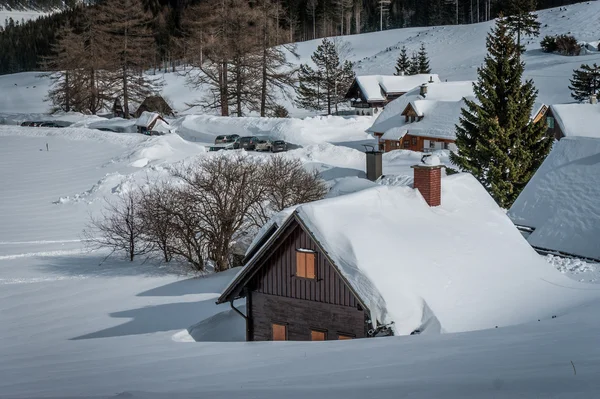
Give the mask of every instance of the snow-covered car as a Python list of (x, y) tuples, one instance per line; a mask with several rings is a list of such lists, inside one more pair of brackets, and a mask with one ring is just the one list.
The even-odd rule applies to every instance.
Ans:
[(256, 144), (255, 149), (257, 151), (271, 151), (272, 149), (272, 142), (270, 139), (266, 138), (259, 138), (259, 139)]
[(274, 141), (273, 141), (271, 149), (272, 152), (278, 152), (287, 151), (287, 144), (285, 141), (281, 140), (276, 140)]

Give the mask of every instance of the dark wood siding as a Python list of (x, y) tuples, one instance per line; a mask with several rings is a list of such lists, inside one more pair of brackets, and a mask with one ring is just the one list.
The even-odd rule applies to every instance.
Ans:
[(395, 150), (402, 149), (421, 152), (425, 149), (425, 140), (429, 140), (431, 142), (437, 142), (450, 144), (455, 142), (453, 140), (436, 138), (416, 136), (411, 136), (410, 134), (406, 134), (402, 139), (398, 140), (382, 140), (384, 144), (384, 152), (387, 152)]
[[(298, 223), (293, 223), (282, 237), (280, 245), (274, 247), (272, 253), (265, 259), (265, 263), (258, 271), (249, 285), (251, 290), (260, 293), (288, 298), (300, 299), (355, 308), (360, 304), (347, 285), (327, 259), (325, 255), (319, 251), (318, 247)], [(316, 279), (299, 278), (295, 276), (296, 248), (310, 249), (316, 252)]]
[(261, 341), (272, 340), (273, 323), (287, 325), (287, 340), (304, 341), (311, 340), (311, 330), (324, 331), (326, 340), (337, 340), (339, 334), (360, 338), (366, 337), (368, 329), (366, 315), (364, 311), (349, 307), (270, 295), (254, 292), (249, 293), (250, 312), (252, 316), (248, 321), (251, 334), (250, 340)]

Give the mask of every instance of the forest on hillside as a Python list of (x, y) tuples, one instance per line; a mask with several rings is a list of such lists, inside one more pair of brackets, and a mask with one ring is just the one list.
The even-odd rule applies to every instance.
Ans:
[[(387, 29), (406, 27), (476, 23), (493, 18), (504, 12), (506, 5), (512, 1), (532, 2), (534, 0), (270, 0), (270, 6), (273, 10), (276, 25), (286, 32), (285, 36), (278, 35), (277, 44), (296, 42), (329, 36), (355, 34)], [(52, 7), (60, 2), (64, 11), (24, 23), (8, 20), (4, 29), (0, 27), (0, 74), (14, 73), (42, 69), (44, 58), (52, 55), (52, 48), (56, 41), (58, 29), (67, 22), (73, 23), (80, 11), (80, 3), (101, 5), (104, 0), (91, 0), (83, 2), (78, 0), (0, 0), (0, 7)], [(136, 0), (154, 17), (147, 23), (154, 36), (156, 54), (151, 59), (154, 67), (160, 68), (166, 64), (172, 65), (184, 56), (185, 46), (176, 46), (185, 35), (184, 20), (191, 7), (204, 7), (214, 10), (217, 3), (230, 2), (229, 7), (233, 6), (237, 0), (216, 1), (212, 0)], [(573, 4), (578, 0), (537, 0), (537, 9)], [(252, 8), (258, 3), (254, 0), (245, 0), (248, 7)], [(211, 11), (206, 11), (203, 17), (210, 18)]]

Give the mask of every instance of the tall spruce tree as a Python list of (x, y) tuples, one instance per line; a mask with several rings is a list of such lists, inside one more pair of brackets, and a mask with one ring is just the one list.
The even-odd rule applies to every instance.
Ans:
[(405, 45), (401, 49), (400, 54), (397, 60), (396, 65), (396, 70), (395, 75), (398, 76), (404, 75), (408, 75), (410, 67), (410, 60), (407, 53), (407, 49)]
[(343, 96), (355, 77), (353, 70), (353, 64), (349, 61), (342, 61), (334, 42), (325, 37), (311, 57), (312, 60), (316, 66), (316, 70), (305, 64), (301, 64), (299, 72), (299, 87), (297, 93), (297, 103), (300, 107), (309, 109), (318, 110), (326, 109), (328, 114), (331, 114), (334, 107), (337, 112), (337, 105), (344, 101)]
[(537, 20), (537, 14), (533, 13), (536, 8), (536, 0), (508, 0), (505, 8), (507, 14), (506, 23), (510, 32), (516, 35), (517, 41), (517, 45), (521, 52), (524, 52), (525, 48), (521, 44), (521, 38), (524, 36), (539, 36), (540, 23)]
[(461, 170), (472, 173), (484, 186), (501, 207), (509, 208), (535, 172), (551, 148), (552, 138), (547, 134), (545, 122), (532, 123), (531, 114), (538, 93), (530, 79), (523, 84), (521, 80), (524, 69), (524, 63), (520, 61), (520, 51), (504, 20), (499, 19), (486, 41), (488, 53), (483, 64), (478, 70), (478, 80), (473, 85), (476, 101), (465, 100), (466, 106), (462, 111), (460, 121), (456, 131), (458, 152), (451, 154), (451, 159)]
[(430, 64), (427, 52), (424, 44), (422, 43), (419, 50), (418, 55), (418, 73), (421, 74), (427, 74), (431, 73)]
[(408, 70), (408, 75), (417, 75), (419, 72), (419, 57), (417, 53), (413, 52), (412, 56), (410, 60), (410, 64)]
[(589, 99), (591, 95), (597, 95), (600, 90), (600, 67), (596, 64), (590, 66), (583, 63), (579, 69), (574, 70), (572, 79), (570, 79), (571, 86), (568, 87), (572, 91), (571, 96), (578, 101), (585, 101)]

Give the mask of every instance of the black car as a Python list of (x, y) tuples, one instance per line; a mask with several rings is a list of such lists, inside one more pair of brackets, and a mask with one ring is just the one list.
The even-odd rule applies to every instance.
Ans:
[(57, 128), (59, 127), (56, 123), (52, 122), (45, 122), (41, 124), (40, 123), (40, 127), (50, 127)]
[(246, 136), (238, 139), (239, 147), (240, 148), (246, 150), (254, 150), (256, 149), (256, 145), (258, 142), (258, 138), (253, 136)]
[(287, 144), (285, 141), (281, 140), (276, 140), (272, 142), (271, 149), (272, 152), (276, 152), (287, 151)]

